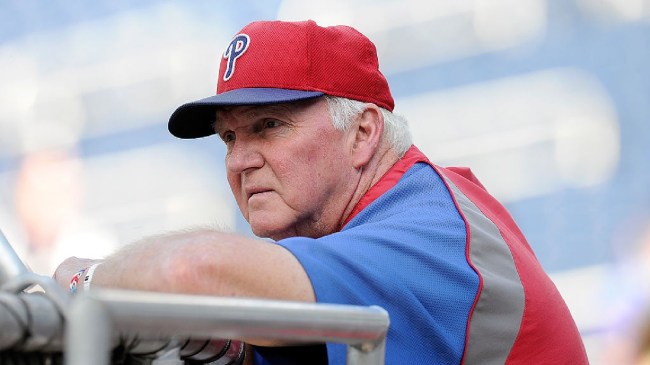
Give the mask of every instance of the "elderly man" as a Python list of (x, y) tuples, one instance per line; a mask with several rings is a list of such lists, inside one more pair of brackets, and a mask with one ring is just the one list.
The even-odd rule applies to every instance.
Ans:
[[(198, 230), (154, 237), (130, 245), (102, 261), (69, 258), (58, 268), (55, 277), (64, 285), (86, 277), (95, 286), (184, 293), (382, 306), (390, 313), (391, 323), (387, 338), (386, 360), (387, 364), (586, 364), (587, 360), (581, 338), (566, 305), (508, 212), (488, 193), (468, 169), (438, 167), (412, 145), (406, 121), (392, 113), (394, 102), (386, 80), (379, 70), (375, 47), (370, 40), (349, 26), (321, 27), (312, 21), (298, 22), (263, 21), (250, 23), (235, 36), (223, 53), (216, 95), (178, 107), (169, 120), (169, 131), (179, 138), (196, 138), (217, 134), (228, 148), (225, 162), (228, 181), (240, 209), (255, 234), (275, 242), (209, 230)], [(260, 364), (322, 363), (339, 364), (345, 363), (345, 347), (334, 344), (294, 347), (287, 342), (252, 347), (247, 360)]]

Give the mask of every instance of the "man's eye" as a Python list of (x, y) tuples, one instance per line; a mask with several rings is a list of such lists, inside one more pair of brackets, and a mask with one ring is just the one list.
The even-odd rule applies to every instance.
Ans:
[(226, 132), (221, 135), (222, 140), (226, 143), (231, 142), (235, 140), (235, 133), (233, 132)]
[(272, 119), (268, 119), (264, 121), (263, 126), (265, 128), (274, 128), (280, 125), (280, 123), (278, 120)]

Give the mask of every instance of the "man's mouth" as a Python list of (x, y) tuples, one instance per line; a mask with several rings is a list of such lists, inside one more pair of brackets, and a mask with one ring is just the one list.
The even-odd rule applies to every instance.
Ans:
[(248, 200), (255, 196), (260, 196), (266, 193), (269, 193), (273, 191), (270, 189), (261, 188), (258, 188), (254, 189), (250, 189), (247, 193)]

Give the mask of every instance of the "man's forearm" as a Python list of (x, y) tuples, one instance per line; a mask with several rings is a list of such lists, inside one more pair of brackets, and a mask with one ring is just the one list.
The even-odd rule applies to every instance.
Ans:
[[(264, 241), (212, 230), (203, 229), (151, 237), (126, 246), (108, 257), (95, 269), (92, 286), (151, 291), (243, 297), (254, 297), (306, 301), (315, 301), (311, 284), (301, 265), (292, 254), (280, 246)], [(55, 276), (62, 285), (67, 285), (69, 280), (79, 269), (90, 266), (92, 261), (70, 257), (57, 270)]]

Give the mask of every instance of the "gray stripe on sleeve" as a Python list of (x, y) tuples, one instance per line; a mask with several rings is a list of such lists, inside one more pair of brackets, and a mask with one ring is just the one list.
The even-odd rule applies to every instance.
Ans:
[(483, 281), (483, 286), (469, 323), (469, 335), (465, 352), (465, 364), (504, 364), (511, 350), (519, 331), (524, 309), (525, 302), (523, 287), (510, 250), (496, 225), (482, 213), (479, 208), (462, 193), (451, 181), (442, 174), (453, 192), (464, 217), (468, 223), (470, 232), (470, 259)]

